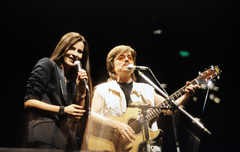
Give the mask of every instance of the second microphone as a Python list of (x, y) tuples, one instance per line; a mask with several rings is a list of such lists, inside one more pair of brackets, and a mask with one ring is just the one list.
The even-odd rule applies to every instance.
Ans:
[[(77, 59), (74, 63), (74, 67), (78, 70), (79, 73), (81, 70), (81, 62), (78, 60)], [(85, 79), (83, 79), (84, 84), (87, 90), (89, 90), (89, 88)]]

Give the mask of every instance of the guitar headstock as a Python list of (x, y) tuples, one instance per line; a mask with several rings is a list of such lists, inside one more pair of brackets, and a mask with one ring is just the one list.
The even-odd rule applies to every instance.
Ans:
[(198, 83), (198, 84), (210, 82), (209, 81), (220, 75), (221, 72), (222, 74), (222, 71), (217, 67), (219, 66), (210, 66), (212, 67), (207, 70), (201, 73), (199, 73), (199, 76), (195, 79)]

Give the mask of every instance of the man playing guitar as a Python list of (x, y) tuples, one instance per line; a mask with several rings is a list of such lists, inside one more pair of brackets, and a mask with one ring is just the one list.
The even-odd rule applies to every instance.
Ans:
[[(109, 129), (113, 131), (109, 131), (98, 128), (92, 129), (102, 135), (97, 136), (100, 136), (108, 134), (107, 140), (101, 140), (102, 144), (97, 144), (98, 138), (92, 138), (95, 134), (90, 135), (89, 145), (89, 150), (103, 150), (104, 143), (109, 143), (113, 142), (114, 148), (106, 149), (104, 150), (115, 151), (139, 151), (138, 147), (140, 142), (144, 141), (144, 133), (138, 133), (143, 131), (137, 131), (133, 129), (130, 125), (120, 121), (108, 118), (108, 116), (121, 117), (126, 114), (126, 110), (130, 116), (135, 114), (132, 112), (127, 110), (128, 105), (136, 102), (140, 102), (144, 104), (148, 104), (152, 106), (156, 106), (165, 100), (163, 97), (155, 92), (153, 87), (147, 84), (143, 83), (139, 83), (135, 81), (135, 77), (134, 72), (128, 69), (128, 65), (131, 64), (135, 65), (136, 59), (136, 51), (129, 46), (124, 45), (120, 45), (113, 48), (109, 53), (106, 60), (107, 68), (110, 77), (107, 82), (97, 85), (94, 89), (94, 95), (92, 100), (91, 115), (91, 119), (93, 124), (101, 124), (101, 125), (112, 129)], [(185, 94), (179, 98), (176, 102), (177, 104), (182, 105), (194, 94), (196, 90), (200, 88), (199, 84), (194, 85), (189, 82), (186, 82)], [(154, 130), (158, 130), (156, 123), (153, 123), (150, 129)], [(165, 110), (164, 113), (171, 115), (171, 110)], [(113, 140), (113, 137), (116, 132), (117, 140)], [(128, 150), (126, 150), (128, 145), (131, 145)], [(135, 141), (137, 140), (142, 140), (139, 142)], [(141, 129), (141, 126), (137, 128)]]

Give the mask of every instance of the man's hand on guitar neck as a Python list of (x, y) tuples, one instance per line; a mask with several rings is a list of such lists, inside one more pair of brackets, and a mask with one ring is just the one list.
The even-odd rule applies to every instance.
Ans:
[(198, 84), (194, 85), (190, 83), (192, 82), (187, 81), (186, 84), (187, 86), (185, 90), (187, 96), (191, 96), (194, 95), (197, 90), (201, 88), (200, 87)]
[(187, 81), (186, 83), (186, 87), (184, 91), (185, 91), (185, 94), (177, 100), (176, 101), (177, 104), (182, 105), (186, 104), (186, 103), (189, 99), (189, 98), (195, 94), (197, 90), (201, 88), (199, 84), (194, 84), (196, 85), (191, 84), (191, 82)]

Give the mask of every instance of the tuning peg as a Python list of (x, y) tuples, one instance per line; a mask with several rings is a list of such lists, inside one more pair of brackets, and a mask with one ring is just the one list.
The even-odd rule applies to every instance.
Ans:
[(214, 66), (212, 64), (210, 67), (213, 72), (214, 70)]
[(217, 75), (217, 79), (220, 79), (220, 74), (218, 77)]
[(199, 71), (198, 74), (202, 76), (203, 75), (201, 71)]
[(206, 68), (203, 70), (207, 73), (208, 73), (208, 69)]

